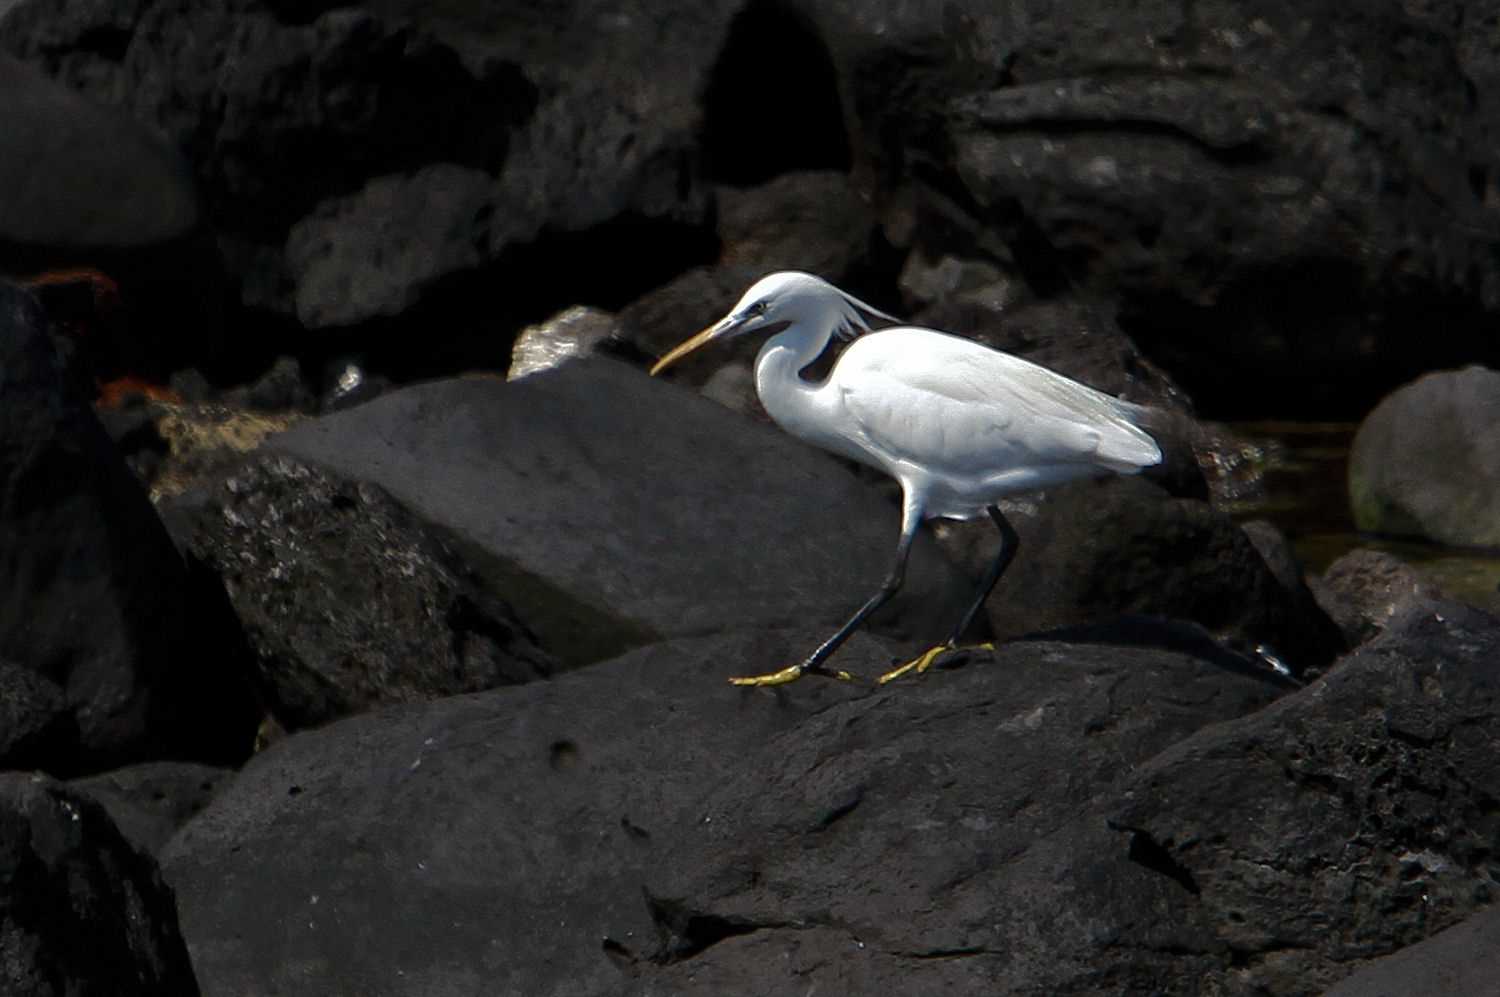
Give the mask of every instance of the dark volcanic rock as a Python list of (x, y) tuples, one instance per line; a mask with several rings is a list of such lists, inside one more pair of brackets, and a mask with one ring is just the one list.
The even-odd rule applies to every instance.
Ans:
[[(1290, 589), (1281, 584), (1244, 531), (1225, 515), (1199, 500), (1170, 498), (1150, 483), (1135, 478), (1083, 483), (1056, 490), (1044, 501), (1014, 500), (1011, 519), (1020, 536), (1020, 552), (986, 604), (991, 623), (1001, 638), (1061, 627), (1096, 623), (1118, 615), (1139, 614), (1193, 621), (1245, 652), (1260, 646), (1296, 671), (1325, 666), (1345, 646), (1338, 630), (1301, 587)], [(971, 545), (968, 558), (971, 569), (994, 554), (994, 530), (966, 523), (960, 536)]]
[(1412, 994), (1440, 994), (1444, 997), (1493, 997), (1497, 990), (1496, 961), (1500, 956), (1500, 907), (1493, 907), (1452, 927), (1389, 956), (1374, 960), (1326, 992), (1322, 997), (1399, 997)]
[(1391, 535), (1419, 536), (1454, 545), (1500, 547), (1500, 405), (1500, 372), (1473, 367), (1464, 370), (1430, 374), (1388, 396), (1363, 422), (1355, 438), (1349, 460), (1349, 493), (1356, 526), (1362, 530)]
[(122, 835), (140, 851), (156, 855), (182, 825), (207, 806), (214, 795), (234, 774), (232, 770), (186, 762), (149, 762), (69, 781), (69, 788), (88, 795), (104, 808)]
[(77, 740), (77, 728), (64, 691), (58, 684), (32, 670), (0, 659), (0, 769), (40, 768), (59, 759), (67, 760), (73, 755)]
[[(268, 442), (269, 448), (380, 486), (419, 515), (451, 531), (475, 562), (556, 657), (568, 664), (600, 660), (661, 635), (682, 637), (744, 626), (841, 623), (878, 585), (894, 552), (900, 511), (830, 458), (770, 427), (760, 426), (619, 363), (591, 358), (509, 383), (491, 379), (462, 379), (407, 388), (360, 407), (303, 423)], [(905, 589), (875, 620), (876, 629), (914, 639), (938, 639), (960, 614), (971, 587), (924, 535), (914, 547)]]
[[(1383, 635), (1342, 661), (1315, 685), (1251, 717), (1202, 730), (1139, 768), (1108, 813), (1112, 825), (1135, 835), (1159, 872), (1180, 882), (1170, 923), (1151, 930), (1215, 959), (1243, 992), (1296, 996), (1317, 994), (1356, 964), (1424, 938), (1490, 904), (1500, 883), (1492, 852), (1500, 826), (1500, 766), (1495, 748), (1500, 731), (1500, 622), (1458, 603), (1430, 601), (1408, 607)], [(1093, 910), (1086, 896), (1075, 899), (1076, 910)]]
[(32, 67), (0, 55), (0, 150), (0, 248), (0, 268), (17, 265), (16, 249), (55, 254), (131, 249), (169, 242), (187, 235), (198, 223), (198, 204), (189, 169), (172, 150), (122, 111), (102, 108), (44, 77)]
[(259, 688), (272, 714), (286, 730), (312, 726), (378, 705), (469, 692), (546, 677), (555, 665), (500, 597), (488, 591), (473, 572), (425, 526), (375, 485), (338, 478), (285, 457), (269, 456), (250, 460), (204, 494), (188, 499), (185, 546), (220, 575), (251, 642)]
[(97, 803), (39, 775), (0, 773), (0, 952), (0, 990), (15, 997), (159, 997), (200, 993), (179, 928), (172, 892), (164, 885), (155, 863), (126, 842)]
[(760, 186), (744, 189), (725, 187), (718, 189), (718, 234), (723, 246), (722, 263), (759, 271), (758, 276), (781, 270), (799, 270), (814, 273), (857, 294), (861, 277), (868, 277), (877, 220), (870, 200), (858, 191), (847, 174), (829, 171), (788, 173)]
[(0, 600), (0, 642), (7, 658), (62, 689), (77, 732), (69, 754), (44, 760), (48, 769), (62, 774), (83, 766), (105, 766), (165, 752), (211, 760), (240, 760), (249, 749), (256, 719), (241, 675), (231, 667), (244, 638), (231, 618), (213, 614), (214, 592), (194, 582), (141, 488), (129, 472), (88, 406), (63, 383), (42, 315), (27, 295), (0, 285), (0, 529), (0, 575), (8, 580)]
[(1380, 633), (1409, 602), (1426, 600), (1436, 594), (1434, 588), (1423, 580), (1413, 568), (1393, 555), (1374, 550), (1360, 549), (1341, 556), (1320, 576), (1312, 581), (1312, 590), (1319, 603), (1344, 633), (1350, 646), (1356, 646)]
[[(372, 994), (497, 992), (594, 994), (785, 991), (920, 993), (953, 981), (961, 992), (1025, 992), (1024, 980), (1004, 987), (1008, 947), (1109, 960), (1108, 939), (1096, 931), (1064, 930), (1040, 918), (1023, 927), (1010, 912), (1042, 884), (1009, 890), (1002, 873), (1103, 788), (1190, 731), (1263, 707), (1278, 691), (1262, 678), (1229, 673), (1189, 656), (1118, 647), (1023, 644), (974, 659), (968, 667), (878, 691), (809, 679), (780, 691), (732, 689), (723, 677), (762, 669), (801, 651), (817, 632), (759, 633), (660, 644), (557, 680), (363, 716), (289, 738), (261, 755), (164, 853), (200, 974), (215, 994), (250, 994), (285, 986)], [(848, 647), (842, 663), (864, 673), (882, 667), (892, 650), (861, 634)], [(1130, 871), (1125, 835), (1104, 833), (1109, 857)], [(1065, 864), (1051, 873), (1060, 884), (1073, 878)], [(1070, 863), (1104, 861), (1104, 855), (1072, 855)], [(1142, 868), (1141, 880), (1178, 886)]]
[[(1490, 155), (1495, 133), (1495, 52), (1473, 37), (1478, 11), (1453, 5), (1360, 5), (1269, 1), (1182, 7), (1171, 2), (863, 5), (830, 0), (821, 21), (840, 38), (835, 57), (879, 174), (912, 189), (920, 217), (909, 237), (935, 257), (946, 251), (991, 259), (1046, 296), (1079, 287), (1119, 297), (1128, 329), (1206, 409), (1264, 411), (1266, 379), (1298, 387), (1278, 394), (1279, 403), (1350, 408), (1373, 401), (1370, 385), (1395, 382), (1446, 358), (1495, 356), (1490, 327), (1500, 288), (1488, 263), (1500, 239)], [(1443, 317), (1445, 334), (1437, 344), (1425, 333), (1434, 314)]]

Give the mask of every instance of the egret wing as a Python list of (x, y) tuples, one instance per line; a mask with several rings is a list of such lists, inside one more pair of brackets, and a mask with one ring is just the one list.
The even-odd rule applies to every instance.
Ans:
[(1133, 422), (1134, 407), (1029, 362), (963, 339), (927, 329), (890, 329), (861, 338), (846, 351), (833, 375), (853, 427), (865, 443), (891, 460), (913, 462), (940, 473), (971, 475), (987, 469), (1089, 462), (1131, 469), (1160, 461), (1159, 447)]

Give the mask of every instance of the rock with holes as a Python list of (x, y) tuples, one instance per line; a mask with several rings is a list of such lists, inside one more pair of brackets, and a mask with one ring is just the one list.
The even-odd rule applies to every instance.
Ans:
[[(232, 615), (223, 614), (222, 591), (196, 577), (177, 551), (153, 508), (85, 401), (75, 395), (60, 373), (43, 314), (29, 295), (0, 284), (0, 515), (0, 649), (9, 664), (34, 673), (32, 682), (9, 683), (12, 727), (0, 739), (11, 754), (0, 762), (38, 765), (60, 775), (168, 754), (219, 762), (239, 761), (249, 752), (257, 713), (243, 675), (234, 668), (244, 637)], [(49, 745), (45, 758), (36, 754), (38, 740)]]
[(1500, 371), (1473, 367), (1429, 374), (1389, 395), (1361, 424), (1349, 455), (1349, 499), (1355, 522), (1361, 530), (1389, 535), (1420, 537), (1458, 546), (1500, 547), (1500, 432)]
[[(561, 663), (574, 665), (600, 660), (656, 639), (758, 625), (818, 624), (832, 630), (877, 588), (894, 554), (900, 509), (835, 461), (769, 426), (761, 426), (616, 361), (590, 358), (517, 380), (461, 379), (410, 387), (349, 410), (300, 424), (266, 444), (273, 452), (330, 469), (343, 479), (377, 485), (425, 520), (444, 529)], [(902, 594), (873, 620), (877, 629), (915, 641), (941, 639), (961, 615), (973, 588), (924, 536), (916, 543)]]
[(235, 773), (230, 769), (187, 762), (164, 761), (143, 763), (73, 780), (67, 784), (70, 790), (85, 794), (102, 806), (123, 836), (142, 853), (157, 855), (169, 839), (192, 817), (205, 808), (214, 795)]
[(124, 839), (103, 809), (91, 799), (41, 775), (0, 773), (0, 934), (0, 992), (21, 997), (194, 997), (200, 993), (178, 923), (172, 891), (164, 884), (155, 862)]
[(1436, 594), (1434, 586), (1422, 578), (1415, 569), (1391, 554), (1371, 549), (1357, 549), (1344, 555), (1331, 564), (1324, 573), (1312, 580), (1312, 590), (1319, 603), (1342, 630), (1351, 646), (1355, 646), (1379, 634), (1408, 602), (1427, 600)]
[[(496, 993), (934, 992), (947, 982), (959, 992), (1023, 992), (1006, 951), (1015, 948), (1043, 966), (1062, 956), (1105, 963), (1113, 958), (1107, 926), (1084, 932), (1010, 914), (1036, 885), (1010, 890), (1004, 878), (1099, 793), (1184, 736), (1264, 707), (1286, 690), (1274, 677), (1183, 652), (1102, 644), (1018, 643), (916, 681), (880, 688), (811, 678), (780, 690), (735, 690), (724, 679), (788, 660), (822, 632), (758, 630), (651, 646), (556, 680), (365, 715), (290, 737), (263, 753), (168, 845), (162, 861), (179, 895), (194, 961), (207, 990), (228, 996), (291, 988), (378, 995)], [(1126, 919), (1129, 899), (1182, 888), (1129, 861), (1129, 839), (1094, 817), (1104, 851), (1066, 855), (1081, 866), (1107, 855), (1141, 881), (1109, 914)], [(864, 675), (885, 667), (896, 649), (861, 634), (846, 647), (841, 664)], [(1185, 984), (1200, 963), (1184, 960), (1175, 979)], [(1063, 863), (1051, 872), (1059, 884), (1074, 878)]]
[(286, 730), (312, 726), (379, 705), (458, 694), (547, 677), (556, 665), (502, 598), (433, 529), (405, 510), (377, 485), (335, 476), (282, 455), (249, 460), (213, 485), (177, 501), (176, 519), (186, 547), (221, 576), (250, 641), (257, 683), (269, 711)]

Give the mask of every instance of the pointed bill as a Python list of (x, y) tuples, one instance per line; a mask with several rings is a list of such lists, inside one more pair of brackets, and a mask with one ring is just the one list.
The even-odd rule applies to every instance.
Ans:
[(671, 350), (654, 364), (650, 371), (652, 377), (701, 346), (729, 332), (738, 324), (733, 316), (728, 316), (698, 333)]

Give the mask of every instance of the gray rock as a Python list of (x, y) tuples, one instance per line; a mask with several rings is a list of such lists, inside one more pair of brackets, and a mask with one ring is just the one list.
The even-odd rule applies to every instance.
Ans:
[(814, 273), (840, 286), (864, 276), (859, 272), (870, 267), (871, 246), (878, 220), (868, 197), (862, 196), (846, 173), (828, 171), (791, 172), (753, 188), (722, 187), (718, 189), (718, 233), (723, 246), (721, 263), (758, 272), (756, 276), (780, 270), (800, 270)]
[(69, 781), (69, 789), (90, 796), (106, 811), (123, 837), (139, 851), (153, 856), (159, 853), (169, 839), (190, 819), (205, 808), (214, 795), (235, 774), (230, 769), (185, 762), (149, 762)]
[[(900, 510), (828, 457), (770, 427), (756, 425), (691, 394), (611, 360), (587, 359), (519, 380), (463, 379), (406, 388), (351, 410), (303, 423), (267, 442), (272, 451), (330, 468), (341, 476), (378, 485), (420, 516), (452, 532), (544, 644), (567, 665), (600, 660), (663, 636), (686, 636), (745, 626), (838, 625), (879, 585), (894, 553)], [(910, 639), (939, 639), (960, 615), (971, 587), (923, 535), (915, 546), (903, 593), (873, 621), (878, 630)]]
[(40, 775), (0, 772), (0, 880), (7, 886), (0, 894), (0, 990), (17, 997), (197, 997), (199, 990), (179, 926), (172, 892), (163, 882), (155, 862), (126, 842), (102, 808), (90, 798)]
[(1374, 960), (1327, 991), (1322, 997), (1403, 997), (1416, 994), (1440, 994), (1444, 997), (1494, 997), (1500, 990), (1495, 971), (1500, 955), (1500, 908), (1491, 908), (1391, 955)]
[(1418, 536), (1457, 546), (1500, 547), (1500, 405), (1500, 372), (1472, 367), (1463, 370), (1430, 374), (1388, 396), (1362, 423), (1352, 446), (1349, 461), (1349, 494), (1356, 526), (1361, 530), (1391, 535)]
[[(653, 646), (553, 681), (369, 715), (291, 737), (263, 754), (167, 847), (165, 866), (180, 897), (191, 950), (206, 987), (227, 996), (290, 986), (371, 994), (499, 992), (576, 994), (778, 992), (787, 988), (861, 992), (1025, 992), (1024, 979), (1004, 983), (1015, 950), (1113, 959), (1103, 930), (1065, 932), (1041, 916), (1023, 928), (1014, 913), (1042, 883), (1006, 885), (998, 876), (1100, 790), (1167, 745), (1206, 724), (1242, 715), (1270, 701), (1278, 691), (1259, 678), (1230, 674), (1193, 657), (1127, 648), (1028, 643), (901, 687), (871, 691), (846, 683), (806, 680), (780, 691), (732, 689), (723, 679), (797, 654), (818, 633), (757, 631)], [(892, 650), (861, 634), (846, 649), (844, 664), (864, 673), (880, 667)], [(1115, 834), (1108, 855), (1127, 870), (1125, 835)]]
[(373, 484), (339, 478), (285, 457), (253, 458), (191, 501), (184, 546), (221, 576), (252, 647), (258, 688), (270, 712), (285, 730), (312, 726), (380, 705), (465, 693), (545, 677), (556, 667), (503, 600), (491, 592), (440, 538)]

